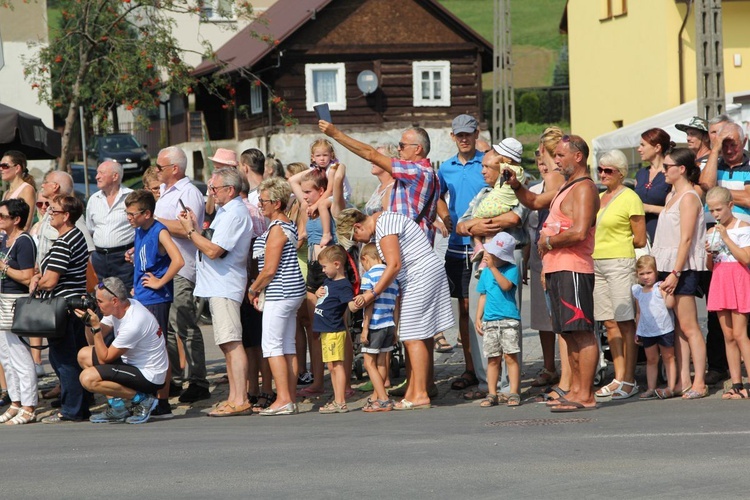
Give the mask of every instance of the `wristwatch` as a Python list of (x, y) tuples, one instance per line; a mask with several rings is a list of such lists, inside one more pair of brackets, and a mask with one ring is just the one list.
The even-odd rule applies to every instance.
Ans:
[(101, 332), (101, 327), (96, 328), (92, 327), (91, 326), (90, 330), (92, 334), (95, 334)]
[(254, 297), (258, 295), (258, 292), (255, 290), (251, 288), (248, 288), (248, 293)]
[(550, 242), (550, 236), (547, 236), (545, 242), (546, 242), (546, 246), (548, 250), (552, 250), (553, 248)]
[(671, 274), (673, 274), (678, 278), (680, 278), (681, 274), (681, 271), (673, 270), (672, 269)]
[(187, 238), (190, 239), (191, 239), (193, 233), (197, 232), (196, 231), (195, 229), (192, 229), (187, 232)]

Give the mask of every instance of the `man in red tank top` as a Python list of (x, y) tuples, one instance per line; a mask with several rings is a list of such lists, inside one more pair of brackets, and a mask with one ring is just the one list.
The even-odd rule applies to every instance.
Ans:
[(598, 189), (588, 175), (587, 160), (590, 148), (580, 136), (565, 135), (555, 150), (554, 159), (566, 179), (566, 183), (556, 192), (535, 194), (527, 190), (512, 173), (508, 181), (521, 203), (533, 210), (550, 208), (549, 222), (560, 221), (560, 231), (542, 231), (537, 248), (543, 260), (544, 279), (549, 296), (554, 329), (562, 334), (561, 338), (567, 343), (572, 376), (571, 390), (567, 395), (549, 403), (552, 412), (571, 412), (597, 408), (593, 391), (593, 381), (598, 358), (598, 347), (594, 333), (593, 304), (594, 272), (592, 254), (594, 246), (594, 227), (599, 205)]

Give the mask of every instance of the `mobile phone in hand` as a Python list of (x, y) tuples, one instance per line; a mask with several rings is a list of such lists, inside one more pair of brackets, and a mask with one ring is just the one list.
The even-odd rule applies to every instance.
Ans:
[(181, 206), (183, 211), (187, 212), (188, 210), (184, 203), (183, 203), (181, 199), (178, 199), (178, 201), (180, 205)]

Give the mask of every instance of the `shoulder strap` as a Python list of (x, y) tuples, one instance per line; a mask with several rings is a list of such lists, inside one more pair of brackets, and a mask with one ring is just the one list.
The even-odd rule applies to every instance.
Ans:
[(591, 182), (591, 177), (582, 177), (577, 179), (576, 179), (569, 183), (563, 186), (554, 197), (551, 203), (550, 202), (550, 206), (552, 206), (559, 195), (577, 183), (586, 180), (590, 180)]

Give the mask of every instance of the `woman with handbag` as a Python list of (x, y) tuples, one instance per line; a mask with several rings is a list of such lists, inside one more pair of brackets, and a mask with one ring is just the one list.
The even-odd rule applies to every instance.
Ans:
[[(83, 233), (74, 225), (84, 210), (82, 202), (72, 195), (58, 195), (52, 200), (48, 209), (51, 226), (58, 231), (59, 235), (41, 262), (41, 274), (34, 275), (29, 286), (31, 292), (42, 291), (44, 296), (52, 298), (61, 297), (68, 299), (86, 295), (86, 271), (89, 254)], [(42, 423), (57, 423), (87, 420), (90, 415), (89, 406), (91, 395), (84, 390), (79, 380), (79, 376), (82, 370), (77, 360), (78, 351), (87, 345), (84, 333), (84, 324), (76, 315), (69, 315), (64, 337), (50, 342), (49, 349), (50, 361), (61, 383), (61, 411), (42, 419)]]
[(0, 418), (0, 422), (9, 425), (17, 425), (26, 424), (35, 420), (34, 412), (38, 402), (37, 376), (30, 348), (21, 341), (20, 337), (10, 332), (13, 316), (13, 307), (17, 298), (27, 296), (29, 291), (28, 286), (33, 275), (36, 258), (36, 246), (32, 239), (23, 229), (30, 211), (28, 204), (22, 199), (0, 200), (0, 229), (6, 233), (6, 238), (0, 246), (0, 363), (5, 371), (11, 405)]

